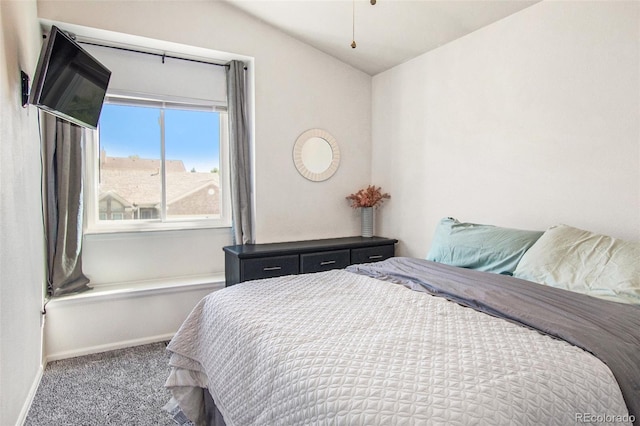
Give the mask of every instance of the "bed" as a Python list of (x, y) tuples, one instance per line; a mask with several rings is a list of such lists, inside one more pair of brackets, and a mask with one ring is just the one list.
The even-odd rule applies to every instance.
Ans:
[(431, 424), (562, 425), (581, 423), (610, 424), (635, 424), (640, 410), (640, 245), (562, 225), (540, 232), (513, 230), (486, 225), (466, 224), (447, 217), (440, 223), (427, 259), (397, 257), (380, 262), (313, 274), (296, 275), (245, 282), (208, 295), (193, 310), (169, 345), (171, 372), (166, 384), (173, 394), (171, 406), (198, 425), (427, 425)]

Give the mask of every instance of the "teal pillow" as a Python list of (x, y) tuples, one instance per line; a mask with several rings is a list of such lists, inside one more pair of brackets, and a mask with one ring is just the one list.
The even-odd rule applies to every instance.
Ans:
[(491, 225), (468, 223), (462, 223), (453, 218), (445, 218), (440, 221), (436, 229), (430, 251), (425, 259), (454, 266), (508, 275), (512, 275), (525, 252), (542, 236), (543, 231), (531, 231), (499, 227)]

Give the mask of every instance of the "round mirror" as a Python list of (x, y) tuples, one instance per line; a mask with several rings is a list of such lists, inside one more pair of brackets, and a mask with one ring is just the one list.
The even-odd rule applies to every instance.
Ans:
[(299, 136), (295, 143), (293, 153), (295, 166), (302, 176), (313, 181), (322, 181), (328, 179), (336, 172), (340, 160), (339, 149), (335, 140), (330, 134), (323, 130), (319, 129), (312, 129), (305, 132)]
[(302, 162), (309, 171), (313, 173), (323, 173), (331, 164), (333, 152), (330, 144), (326, 140), (319, 137), (311, 137), (306, 141), (302, 147), (301, 158)]

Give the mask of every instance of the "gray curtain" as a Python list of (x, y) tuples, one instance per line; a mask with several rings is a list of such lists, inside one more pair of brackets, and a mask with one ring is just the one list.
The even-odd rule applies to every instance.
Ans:
[(230, 156), (232, 219), (235, 244), (245, 244), (254, 242), (252, 231), (251, 182), (249, 132), (246, 110), (246, 91), (244, 62), (234, 60), (227, 65), (227, 89), (228, 105)]
[(48, 294), (53, 297), (88, 290), (89, 279), (83, 275), (81, 255), (82, 239), (83, 200), (82, 185), (82, 128), (45, 113), (43, 134), (45, 202), (45, 229), (47, 241), (48, 267)]

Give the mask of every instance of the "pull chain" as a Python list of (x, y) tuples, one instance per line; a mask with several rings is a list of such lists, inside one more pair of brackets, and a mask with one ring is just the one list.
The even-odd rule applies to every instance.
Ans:
[[(351, 48), (355, 49), (357, 46), (355, 39), (355, 0), (352, 0), (352, 43), (350, 44)], [(378, 0), (370, 0), (370, 4), (372, 5), (376, 5), (377, 1)]]
[[(355, 49), (357, 45), (356, 46), (355, 37), (355, 0), (353, 0), (352, 3), (352, 39), (351, 48)], [(375, 0), (371, 0), (373, 1)]]

